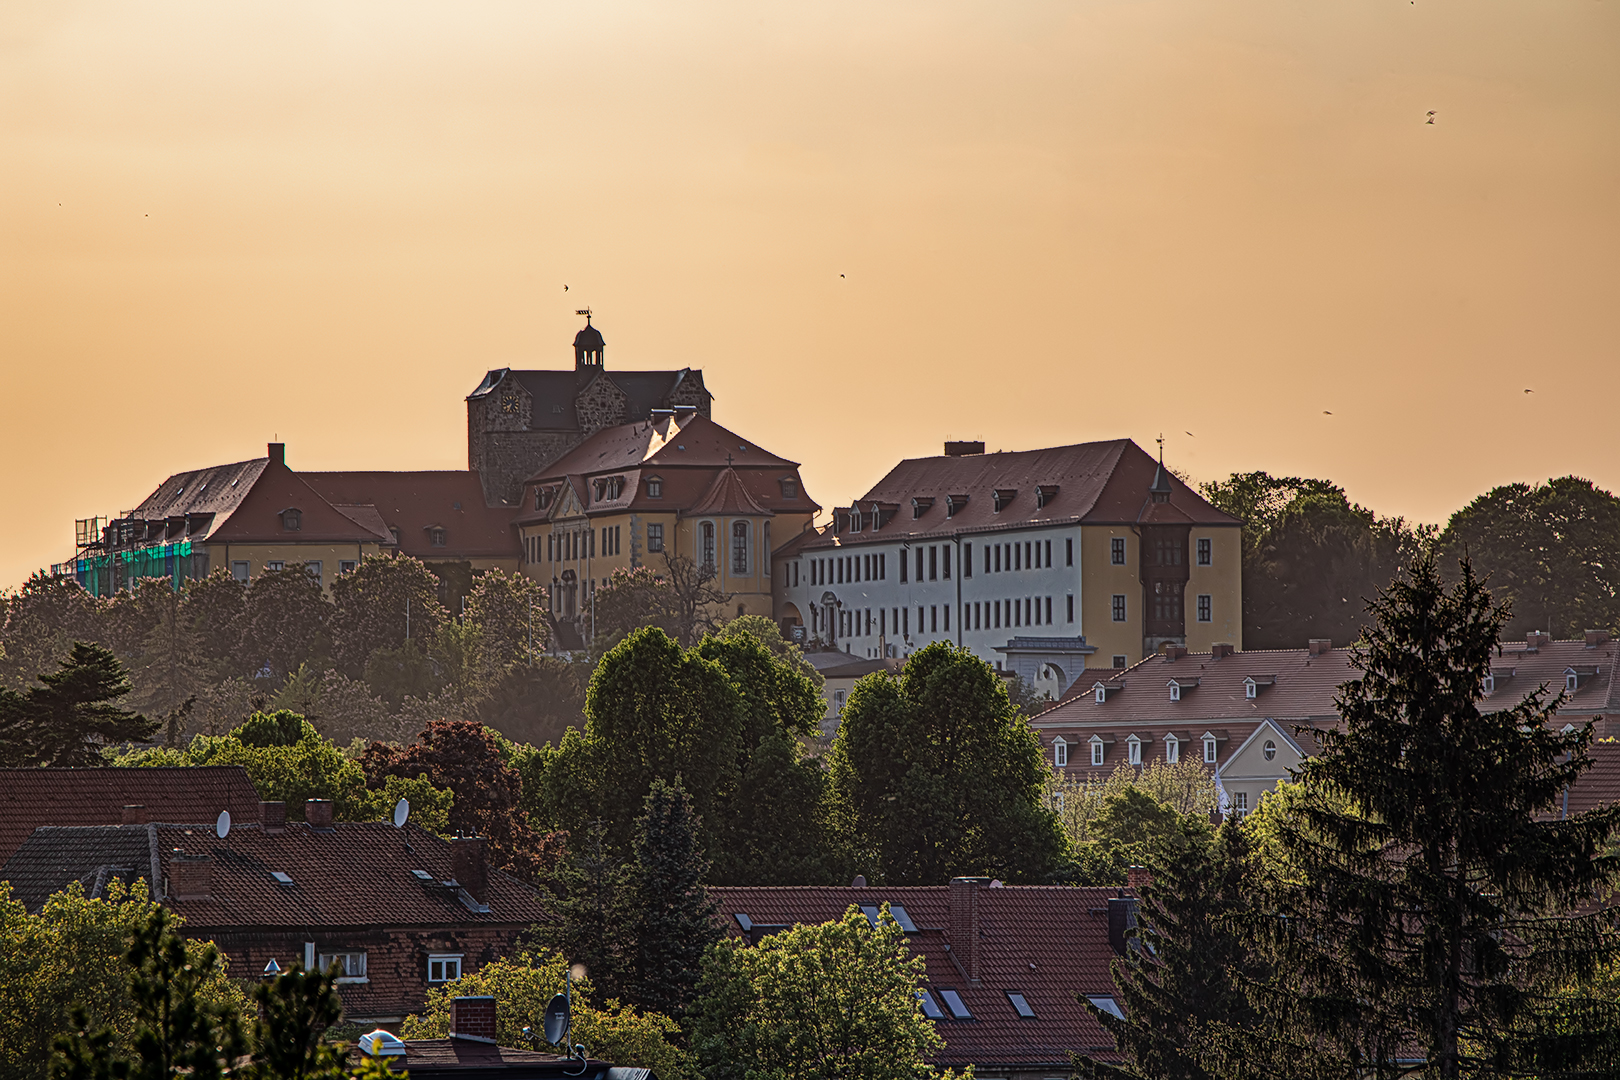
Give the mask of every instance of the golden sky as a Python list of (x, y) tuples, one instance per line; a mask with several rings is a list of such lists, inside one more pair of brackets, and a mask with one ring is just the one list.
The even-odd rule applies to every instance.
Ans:
[(8, 0), (0, 6), (0, 495), (11, 522), (0, 542), (0, 586), (71, 554), (73, 518), (129, 510), (172, 471), (258, 456), (279, 436), (294, 468), (465, 468), (465, 397), (492, 366), (567, 367), (578, 306), (596, 309), (610, 368), (703, 367), (720, 422), (803, 465), (809, 493), (828, 506), (857, 497), (901, 457), (937, 453), (943, 438), (984, 438), (993, 450), (1165, 433), (1169, 460), (1200, 478), (1254, 468), (1332, 478), (1377, 511), (1436, 522), (1490, 485), (1575, 472), (1620, 488), (1620, 443), (1610, 436), (1620, 388), (1620, 4), (1613, 0), (952, 0), (785, 3), (445, 0)]

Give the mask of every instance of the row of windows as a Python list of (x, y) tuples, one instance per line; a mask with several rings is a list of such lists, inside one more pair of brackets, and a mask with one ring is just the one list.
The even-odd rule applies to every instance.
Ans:
[[(594, 502), (613, 501), (622, 497), (627, 482), (623, 476), (597, 478), (592, 481)], [(535, 510), (547, 510), (555, 498), (557, 489), (552, 486), (535, 489)], [(662, 499), (664, 478), (655, 476), (645, 478), (642, 482), (646, 498)], [(797, 480), (791, 478), (780, 478), (778, 482), (784, 500), (795, 500), (798, 496)], [(295, 524), (287, 527), (293, 529), (299, 527)]]
[[(1153, 618), (1157, 620), (1179, 621), (1182, 617), (1182, 602), (1176, 590), (1171, 589), (1155, 595), (1152, 599)], [(1196, 599), (1197, 621), (1203, 623), (1213, 622), (1212, 594), (1199, 594)], [(1111, 617), (1113, 622), (1127, 622), (1127, 594), (1113, 594), (1111, 598)]]
[[(988, 573), (1032, 569), (1049, 568), (1053, 567), (1052, 540), (1036, 540), (985, 545), (983, 551), (983, 572)], [(972, 544), (967, 544), (964, 555), (965, 575), (971, 577), (973, 565)], [(1073, 566), (1073, 538), (1068, 538), (1064, 540), (1065, 566)]]
[[(731, 528), (731, 574), (736, 575), (746, 575), (750, 573), (751, 529), (748, 521), (734, 521)], [(699, 525), (699, 542), (701, 565), (712, 574), (716, 566), (716, 528), (714, 523), (706, 521)], [(764, 526), (764, 542), (768, 553), (770, 539), (770, 529), (768, 521)]]
[[(1170, 539), (1156, 540), (1157, 547), (1155, 551), (1156, 565), (1181, 565), (1181, 549), (1178, 541)], [(1199, 537), (1196, 541), (1196, 565), (1206, 567), (1212, 565), (1212, 539)], [(1112, 565), (1121, 566), (1126, 565), (1126, 539), (1121, 537), (1111, 538), (1110, 552)]]
[[(886, 553), (874, 553), (845, 555), (836, 557), (810, 560), (810, 585), (840, 584), (872, 580), (886, 580)], [(797, 563), (794, 563), (793, 585), (797, 584)], [(904, 562), (902, 558), (901, 563), (901, 580), (905, 581)], [(949, 576), (949, 560), (947, 551), (946, 576)]]
[[(232, 576), (236, 581), (246, 583), (251, 579), (251, 563), (247, 561), (232, 561), (230, 565)], [(319, 582), (323, 577), (323, 560), (309, 560), (293, 565), (302, 565), (307, 572)], [(357, 560), (339, 560), (339, 575), (353, 572), (357, 566)], [(280, 571), (285, 569), (287, 564), (284, 560), (268, 560), (265, 564), (266, 571)]]
[[(324, 973), (335, 966), (337, 970), (336, 978), (339, 983), (355, 983), (368, 982), (368, 953), (364, 950), (349, 949), (321, 952), (315, 955), (316, 968)], [(428, 954), (426, 966), (427, 982), (435, 984), (453, 982), (462, 977), (463, 953), (450, 954)], [(306, 946), (306, 959), (313, 947)]]
[[(1089, 742), (1091, 765), (1102, 766), (1106, 763), (1107, 744), (1100, 736), (1094, 736)], [(1142, 748), (1145, 741), (1133, 735), (1126, 742), (1126, 762), (1132, 765), (1142, 765)], [(1065, 767), (1068, 763), (1068, 743), (1061, 737), (1054, 739), (1052, 750), (1054, 767)], [(1212, 735), (1202, 738), (1203, 761), (1207, 764), (1217, 763), (1218, 743)], [(1165, 739), (1165, 760), (1167, 764), (1179, 763), (1181, 741), (1172, 736)], [(1269, 741), (1265, 748), (1267, 761), (1275, 757), (1275, 744)]]

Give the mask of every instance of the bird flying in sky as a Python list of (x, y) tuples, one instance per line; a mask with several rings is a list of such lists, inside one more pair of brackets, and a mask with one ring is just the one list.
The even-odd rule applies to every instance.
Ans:
[(1333, 415), (1331, 411), (1327, 410), (1323, 410), (1323, 414), (1326, 415)]
[(569, 287), (566, 283), (564, 286), (564, 290), (565, 292), (569, 291)]
[(1435, 123), (1436, 111), (1432, 110), (1427, 112), (1427, 118), (1426, 123), (1432, 125)]
[(1527, 388), (1522, 391), (1526, 394), (1530, 394), (1534, 392), (1531, 388)]

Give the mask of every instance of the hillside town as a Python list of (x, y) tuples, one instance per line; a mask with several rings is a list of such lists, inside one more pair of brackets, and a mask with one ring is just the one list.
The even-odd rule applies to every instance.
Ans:
[[(1405, 949), (1408, 922), (1468, 950), (1501, 949), (1449, 983), (1454, 1015), (1519, 1075), (1588, 1076), (1620, 1024), (1569, 1031), (1580, 1010), (1615, 1007), (1608, 897), (1620, 833), (1616, 603), (1596, 554), (1551, 581), (1530, 569), (1546, 546), (1503, 542), (1493, 491), (1435, 530), (1375, 517), (1328, 482), (1250, 473), (1202, 483), (1128, 438), (1006, 450), (946, 440), (941, 453), (873, 464), (865, 492), (815, 492), (747, 417), (719, 419), (702, 371), (619, 370), (590, 320), (573, 339), (573, 367), (489, 371), (468, 393), (466, 471), (303, 471), (295, 445), (200, 468), (164, 444), (145, 450), (160, 480), (125, 512), (77, 521), (74, 553), (5, 595), (0, 680), (0, 1052), (6, 1077), (87, 1076), (122, 1052), (157, 998), (191, 1011), (153, 1034), (192, 1075), (531, 1077), (956, 1076), (1016, 1080), (1085, 1076), (1390, 1075), (1477, 1052), (1403, 1012), (1436, 1000)], [(1568, 477), (1532, 491), (1546, 519), (1582, 513), (1613, 546), (1620, 499)], [(1579, 930), (1580, 961), (1541, 963), (1540, 943)], [(1465, 884), (1480, 891), (1437, 916), (1430, 897)], [(1484, 1001), (1511, 989), (1517, 1012)]]

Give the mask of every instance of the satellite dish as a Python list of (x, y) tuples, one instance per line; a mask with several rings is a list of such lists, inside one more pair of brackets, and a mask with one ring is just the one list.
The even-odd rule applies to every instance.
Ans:
[(562, 1044), (568, 1035), (570, 1024), (570, 1008), (567, 996), (559, 992), (551, 1000), (544, 1013), (544, 1034), (547, 1042), (554, 1045)]
[(216, 835), (223, 840), (228, 836), (231, 828), (231, 817), (228, 811), (221, 811), (216, 822)]
[(410, 807), (408, 802), (405, 798), (401, 798), (397, 803), (393, 812), (393, 823), (396, 828), (402, 828), (406, 823), (408, 819), (410, 811)]

